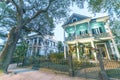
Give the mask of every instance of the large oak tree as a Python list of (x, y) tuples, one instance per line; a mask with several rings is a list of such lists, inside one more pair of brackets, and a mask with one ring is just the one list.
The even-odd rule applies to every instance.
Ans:
[(6, 29), (8, 33), (7, 41), (4, 48), (1, 53), (0, 56), (0, 62), (5, 72), (7, 72), (8, 65), (10, 64), (11, 58), (15, 50), (16, 46), (17, 43), (20, 38), (23, 37), (23, 32), (28, 32), (33, 31), (39, 33), (41, 35), (53, 34), (52, 33), (53, 28), (54, 30), (54, 21), (59, 22), (69, 14), (66, 13), (69, 13), (69, 6), (75, 2), (80, 3), (77, 5), (81, 6), (79, 5), (83, 4), (83, 0), (1, 0), (0, 3), (0, 27)]

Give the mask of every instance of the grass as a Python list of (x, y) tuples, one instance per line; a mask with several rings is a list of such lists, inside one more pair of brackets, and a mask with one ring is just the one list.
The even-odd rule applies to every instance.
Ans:
[(107, 73), (109, 77), (116, 78), (120, 79), (120, 75), (119, 77), (120, 73), (120, 69), (110, 69), (105, 71), (107, 72)]
[(0, 68), (0, 74), (4, 73), (3, 72), (2, 68), (1, 70)]

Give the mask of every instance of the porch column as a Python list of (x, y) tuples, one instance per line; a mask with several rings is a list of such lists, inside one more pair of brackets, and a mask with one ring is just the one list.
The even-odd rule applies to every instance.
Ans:
[(32, 47), (31, 51), (31, 55), (33, 55), (33, 54), (34, 42), (35, 42), (33, 38), (32, 41), (32, 45), (31, 49)]
[(39, 42), (39, 37), (35, 38), (37, 39), (36, 46), (36, 52), (35, 50), (36, 54), (38, 54)]
[(105, 26), (107, 27), (109, 35), (110, 35), (112, 39), (111, 38), (113, 45), (114, 49), (112, 50), (114, 50), (116, 55), (117, 55), (118, 59), (119, 62), (120, 58), (120, 55), (116, 44), (113, 38), (114, 37), (110, 29), (109, 24), (110, 23), (109, 20), (107, 21)]
[(64, 57), (66, 60), (66, 44), (64, 42)]
[(114, 40), (115, 39), (111, 39), (112, 41), (115, 53), (118, 58), (118, 62), (120, 59), (120, 55), (116, 44)]
[(108, 48), (105, 42), (105, 46), (107, 54), (108, 59), (111, 60), (110, 55), (109, 51), (108, 53)]
[(92, 33), (90, 23), (88, 21), (88, 32), (89, 36), (92, 36)]
[(79, 50), (78, 46), (78, 42), (76, 45), (77, 45), (77, 58), (79, 62), (80, 59)]
[[(94, 49), (95, 47), (93, 40), (92, 42), (91, 40), (91, 45)], [(96, 52), (93, 52), (95, 59), (96, 61), (97, 59)]]
[(65, 40), (66, 42), (65, 35), (65, 29), (64, 31), (64, 57), (66, 60), (66, 45)]

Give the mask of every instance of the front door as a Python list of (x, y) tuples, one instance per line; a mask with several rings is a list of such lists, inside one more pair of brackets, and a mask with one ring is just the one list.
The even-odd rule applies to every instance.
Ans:
[(104, 59), (108, 59), (107, 50), (105, 44), (104, 43), (102, 44), (97, 44), (97, 48), (101, 48), (102, 50), (102, 55)]

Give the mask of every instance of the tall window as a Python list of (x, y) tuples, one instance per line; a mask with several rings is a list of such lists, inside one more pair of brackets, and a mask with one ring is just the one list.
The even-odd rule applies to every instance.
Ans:
[(34, 38), (34, 45), (38, 44), (37, 43), (37, 38)]
[(103, 33), (102, 29), (103, 28), (100, 27), (92, 29), (92, 34), (98, 34)]
[(88, 31), (86, 30), (82, 31), (80, 31), (79, 34), (82, 35), (88, 34)]
[(41, 41), (42, 41), (39, 37), (39, 45), (41, 45)]
[(75, 33), (69, 33), (68, 36), (71, 37), (75, 36)]

